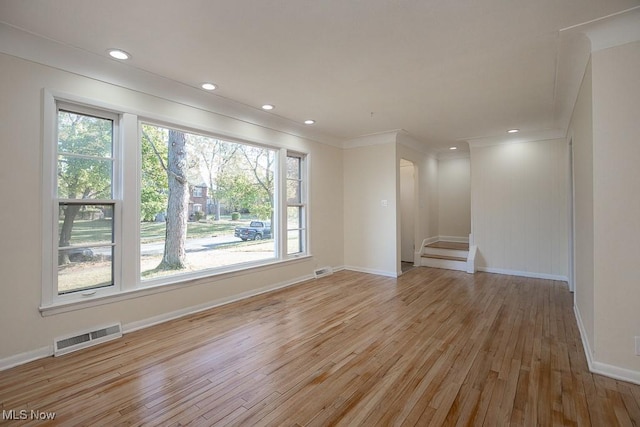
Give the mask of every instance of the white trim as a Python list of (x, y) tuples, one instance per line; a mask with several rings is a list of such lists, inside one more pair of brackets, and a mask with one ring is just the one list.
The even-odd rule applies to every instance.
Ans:
[(586, 358), (589, 369), (591, 371), (593, 363), (592, 355), (593, 353), (590, 346), (589, 342), (587, 338), (586, 332), (579, 310), (577, 306), (574, 301), (574, 316), (575, 314), (577, 324)]
[[(285, 201), (286, 187), (286, 159), (289, 149), (283, 146), (269, 144), (264, 146), (279, 154), (280, 180), (281, 188), (276, 188), (277, 199), (282, 201), (274, 228), (275, 232), (280, 234), (275, 258), (202, 270), (194, 272), (142, 281), (140, 277), (140, 255), (138, 215), (140, 205), (139, 194), (141, 160), (139, 144), (126, 143), (140, 140), (140, 122), (155, 123), (201, 135), (207, 135), (236, 143), (262, 147), (262, 143), (244, 138), (234, 138), (206, 127), (189, 125), (172, 118), (158, 122), (155, 114), (143, 113), (121, 105), (115, 105), (69, 93), (44, 89), (43, 156), (43, 236), (54, 236), (57, 228), (57, 209), (55, 205), (55, 180), (51, 179), (57, 167), (56, 158), (54, 154), (57, 129), (54, 111), (60, 106), (71, 111), (86, 112), (114, 120), (113, 183), (114, 190), (112, 203), (116, 204), (114, 211), (114, 245), (116, 249), (114, 259), (114, 285), (92, 291), (90, 295), (75, 293), (59, 295), (52, 281), (56, 279), (56, 267), (51, 255), (58, 251), (56, 238), (45, 239), (42, 250), (43, 263), (43, 289), (40, 310), (43, 316), (85, 308), (158, 292), (147, 290), (161, 286), (207, 279), (212, 276), (223, 277), (238, 270), (271, 265), (291, 260), (303, 259), (309, 257), (309, 219), (305, 217), (304, 242), (305, 253), (286, 255), (287, 235), (285, 221), (286, 205)], [(305, 197), (303, 209), (306, 216), (309, 212), (308, 171), (308, 152), (294, 151), (300, 157), (305, 173), (301, 178)], [(53, 216), (46, 214), (49, 205)], [(124, 204), (132, 209), (123, 209)], [(176, 288), (169, 286), (166, 290)]]
[(44, 88), (42, 92), (43, 112), (43, 123), (41, 135), (42, 169), (41, 182), (42, 188), (40, 209), (42, 221), (41, 276), (41, 304), (51, 304), (54, 299), (54, 266), (53, 255), (58, 251), (54, 236), (55, 224), (55, 213), (58, 207), (54, 207), (55, 203), (54, 173), (57, 169), (57, 160), (54, 154), (56, 145), (54, 145), (57, 132), (57, 126), (56, 101), (53, 94)]
[(423, 246), (423, 248), (428, 245), (434, 243), (435, 243), (440, 240), (439, 236), (433, 236), (435, 237), (430, 237), (423, 240), (422, 248)]
[(198, 86), (193, 86), (137, 68), (131, 65), (113, 60), (104, 55), (100, 55), (52, 40), (0, 21), (0, 52), (25, 60), (108, 84), (117, 87), (139, 92), (177, 104), (212, 113), (221, 118), (230, 118), (236, 121), (261, 128), (268, 129), (284, 135), (291, 135), (311, 141), (342, 148), (341, 141), (320, 131), (316, 128), (273, 114), (268, 113), (259, 108), (204, 91)]
[(551, 129), (546, 129), (526, 132), (522, 132), (515, 134), (503, 134), (490, 136), (476, 137), (458, 140), (461, 141), (466, 141), (469, 145), (471, 150), (478, 148), (500, 145), (520, 143), (539, 142), (548, 141), (560, 139), (564, 139), (566, 134), (565, 129), (553, 128)]
[(399, 277), (400, 274), (398, 272), (394, 272), (374, 269), (365, 268), (353, 266), (345, 265), (344, 268), (346, 270), (358, 272), (371, 274), (388, 277), (395, 278)]
[(466, 272), (470, 274), (474, 274), (477, 270), (477, 264), (476, 260), (477, 250), (477, 246), (475, 245), (471, 245), (469, 249), (466, 264)]
[(628, 382), (640, 385), (640, 372), (619, 367), (596, 361), (593, 357), (594, 354), (586, 337), (586, 331), (577, 305), (574, 305), (574, 313), (576, 318), (577, 324), (584, 350), (589, 371), (593, 373)]
[[(156, 325), (167, 321), (186, 316), (255, 296), (263, 294), (280, 289), (300, 284), (315, 279), (311, 273), (297, 278), (252, 290), (224, 298), (217, 299), (209, 302), (190, 307), (122, 325), (122, 333), (124, 334)], [(0, 359), (0, 371), (24, 364), (28, 362), (50, 356), (54, 355), (54, 349), (52, 345), (43, 347), (12, 356)], [(335, 267), (333, 272), (345, 269), (342, 267)]]
[(343, 141), (342, 148), (346, 150), (355, 148), (389, 144), (396, 144), (396, 136), (399, 130), (397, 129), (395, 130), (387, 131), (359, 136), (354, 138)]
[[(423, 143), (417, 140), (408, 132), (403, 129), (401, 129), (396, 132), (396, 144), (412, 149), (429, 157), (436, 160), (440, 158), (438, 153), (435, 152), (428, 148), (428, 144)], [(468, 157), (469, 152), (466, 152)]]
[(487, 267), (477, 267), (477, 271), (497, 274), (518, 276), (522, 277), (543, 279), (550, 280), (562, 281), (567, 282), (568, 278), (565, 276), (531, 272), (521, 271), (502, 269)]
[(606, 364), (601, 362), (593, 361), (589, 369), (592, 373), (601, 375), (609, 377), (615, 379), (629, 382), (640, 385), (640, 372), (626, 369), (612, 365)]
[(249, 268), (246, 267), (218, 274), (196, 278), (189, 280), (183, 278), (183, 281), (177, 281), (169, 283), (130, 289), (115, 293), (104, 295), (87, 297), (91, 299), (78, 300), (56, 305), (42, 306), (39, 308), (42, 316), (49, 316), (88, 308), (135, 298), (143, 297), (159, 293), (172, 291), (190, 286), (203, 285), (213, 280), (217, 280), (226, 279), (239, 276), (258, 273), (263, 270), (279, 267), (285, 264), (300, 262), (311, 259), (312, 255), (307, 255), (299, 257), (282, 260), (278, 260), (268, 264), (264, 264)]
[(576, 222), (575, 215), (575, 170), (573, 144), (573, 129), (570, 129), (566, 145), (567, 149), (568, 167), (567, 176), (569, 189), (568, 194), (568, 211), (567, 215), (568, 221), (568, 230), (569, 234), (568, 239), (568, 283), (570, 292), (575, 292), (575, 237), (576, 233), (575, 222)]
[(53, 355), (53, 345), (47, 346), (32, 350), (26, 352), (0, 359), (0, 371), (6, 370), (11, 368), (17, 366), (36, 360), (51, 356)]
[(211, 301), (205, 303), (166, 313), (161, 314), (153, 317), (133, 322), (123, 325), (123, 333), (128, 333), (163, 323), (172, 320), (201, 312), (210, 309), (225, 305), (245, 299), (303, 283), (314, 279), (314, 275), (310, 274), (301, 277), (267, 286)]
[[(121, 121), (122, 115), (110, 108), (96, 107), (97, 103), (87, 103), (85, 98), (78, 98), (81, 102), (76, 102), (66, 97), (57, 97), (57, 92), (44, 88), (43, 93), (43, 107), (42, 154), (42, 188), (43, 246), (42, 291), (41, 306), (63, 304), (73, 301), (81, 301), (90, 296), (103, 296), (120, 292), (120, 266), (122, 257), (121, 230), (121, 215), (122, 211), (121, 190), (123, 184), (121, 175), (122, 169), (121, 161), (122, 131)], [(112, 284), (107, 286), (74, 291), (66, 294), (59, 294), (58, 282), (59, 278), (56, 262), (60, 248), (57, 237), (59, 230), (59, 206), (66, 203), (77, 204), (106, 204), (113, 205), (112, 231), (113, 239), (111, 244), (114, 255), (112, 261)], [(102, 159), (111, 162), (111, 199), (66, 199), (57, 194), (58, 142), (59, 111), (90, 116), (112, 121), (111, 157)], [(94, 245), (99, 247), (104, 245)]]
[(640, 36), (640, 6), (636, 6), (631, 8), (568, 27), (559, 30), (560, 35), (567, 33), (571, 34), (576, 33), (586, 34), (591, 43), (591, 52), (594, 52), (616, 46), (639, 40)]

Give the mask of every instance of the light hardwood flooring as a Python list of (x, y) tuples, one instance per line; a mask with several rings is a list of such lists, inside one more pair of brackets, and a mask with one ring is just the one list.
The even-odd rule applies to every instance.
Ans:
[(589, 373), (572, 308), (572, 297), (564, 283), (483, 273), (471, 275), (462, 272), (419, 267), (396, 279), (345, 271), (290, 288), (248, 299), (125, 335), (122, 339), (57, 358), (48, 358), (0, 372), (0, 406), (3, 411), (24, 409), (56, 412), (55, 425), (269, 425), (276, 426), (435, 425), (553, 425), (608, 426), (640, 424), (640, 387)]
[(426, 246), (430, 248), (448, 249), (469, 251), (469, 243), (453, 242), (443, 241), (439, 241), (426, 245)]

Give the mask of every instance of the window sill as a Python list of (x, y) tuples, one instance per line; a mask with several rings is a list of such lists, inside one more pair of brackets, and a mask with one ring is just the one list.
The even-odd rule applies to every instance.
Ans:
[(152, 295), (159, 293), (167, 292), (192, 286), (201, 285), (212, 280), (220, 280), (249, 274), (258, 273), (265, 270), (305, 261), (313, 257), (311, 255), (303, 255), (298, 257), (282, 260), (277, 260), (257, 266), (240, 268), (219, 273), (195, 278), (189, 278), (182, 281), (176, 281), (171, 283), (144, 285), (134, 289), (126, 290), (106, 295), (103, 295), (66, 302), (61, 302), (40, 306), (39, 310), (42, 316), (45, 317), (112, 303)]

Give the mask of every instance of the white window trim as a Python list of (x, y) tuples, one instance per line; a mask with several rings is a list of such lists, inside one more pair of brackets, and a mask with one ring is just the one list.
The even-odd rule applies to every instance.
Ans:
[[(283, 232), (284, 239), (283, 242), (288, 242), (288, 231), (303, 231), (301, 245), (303, 249), (299, 252), (288, 254), (288, 248), (286, 243), (283, 244), (284, 248), (284, 252), (283, 257), (290, 259), (309, 255), (309, 232), (308, 228), (309, 220), (309, 205), (308, 190), (309, 176), (308, 159), (309, 155), (301, 152), (290, 150), (285, 150), (284, 159), (284, 176), (282, 176), (284, 196), (282, 197), (285, 220), (282, 222), (285, 226)], [(300, 183), (300, 203), (289, 203), (286, 196), (286, 187), (287, 181), (293, 179), (287, 178), (286, 165), (286, 158), (290, 156), (300, 158), (300, 178), (296, 180)], [(302, 207), (303, 213), (301, 220), (303, 225), (301, 228), (289, 229), (286, 217), (287, 207)]]
[[(311, 258), (309, 250), (309, 201), (308, 194), (309, 172), (308, 153), (289, 150), (276, 144), (249, 140), (241, 136), (227, 134), (202, 126), (189, 124), (177, 119), (167, 118), (67, 93), (43, 89), (42, 176), (42, 297), (40, 311), (45, 316), (87, 308), (199, 284), (211, 279), (216, 280), (257, 272), (278, 266)], [(141, 137), (141, 123), (159, 125), (233, 142), (275, 150), (277, 159), (274, 172), (279, 181), (274, 190), (277, 209), (274, 215), (273, 234), (278, 233), (274, 258), (261, 261), (238, 264), (161, 278), (157, 280), (142, 281), (140, 275), (140, 229), (139, 225), (141, 157), (138, 141)], [(80, 112), (86, 111), (98, 116), (116, 116), (118, 121), (117, 141), (114, 145), (113, 198), (115, 218), (116, 212), (120, 220), (114, 220), (114, 240), (116, 249), (114, 255), (114, 286), (58, 296), (56, 288), (57, 267), (54, 262), (58, 249), (56, 235), (58, 202), (54, 176), (57, 170), (57, 111), (59, 103), (68, 104), (68, 108)], [(304, 164), (305, 225), (304, 252), (287, 255), (286, 192), (286, 160), (288, 152), (300, 156)]]
[[(45, 89), (43, 95), (43, 109), (44, 115), (42, 141), (43, 148), (42, 169), (42, 202), (43, 210), (42, 221), (43, 237), (42, 260), (42, 306), (48, 306), (104, 296), (120, 292), (119, 268), (122, 255), (121, 246), (121, 216), (122, 210), (121, 195), (118, 191), (121, 187), (120, 144), (122, 127), (120, 126), (121, 116), (114, 112), (114, 108), (104, 108), (98, 103), (88, 102), (83, 98), (71, 99), (65, 96), (59, 96)], [(59, 203), (66, 200), (57, 197), (56, 179), (57, 165), (57, 138), (58, 128), (57, 123), (58, 109), (68, 110), (114, 120), (114, 128), (112, 154), (112, 199), (104, 200), (105, 203), (114, 204), (114, 230), (114, 256), (112, 260), (113, 272), (113, 285), (65, 294), (58, 294), (57, 285), (57, 265), (53, 260), (57, 259), (58, 247), (57, 231), (58, 227)], [(101, 202), (91, 198), (88, 203)]]

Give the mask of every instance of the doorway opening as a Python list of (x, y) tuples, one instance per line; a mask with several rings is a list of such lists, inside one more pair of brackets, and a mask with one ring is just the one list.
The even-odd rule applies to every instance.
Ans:
[(415, 266), (415, 248), (416, 244), (415, 239), (416, 234), (415, 231), (417, 188), (416, 180), (417, 178), (417, 171), (413, 162), (405, 159), (400, 159), (400, 222), (401, 226), (400, 241), (400, 269), (403, 274)]

